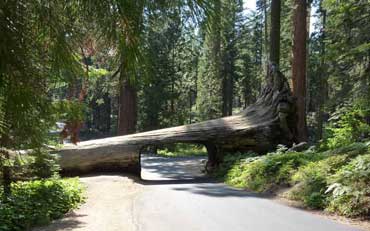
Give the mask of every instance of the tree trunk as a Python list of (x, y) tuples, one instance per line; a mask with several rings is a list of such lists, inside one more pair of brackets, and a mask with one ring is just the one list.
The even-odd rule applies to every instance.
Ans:
[(307, 49), (306, 51), (308, 55), (308, 57), (306, 57), (306, 94), (307, 92), (306, 97), (306, 106), (305, 108), (306, 112), (306, 116), (309, 111), (310, 108), (309, 107), (311, 99), (311, 95), (309, 94), (309, 88), (311, 84), (310, 82), (311, 80), (308, 75), (308, 73), (307, 68), (309, 67), (309, 63), (310, 59), (308, 58), (310, 53), (310, 28), (311, 10), (311, 4), (309, 3), (307, 3), (306, 24), (306, 41), (307, 41), (306, 45)]
[[(230, 72), (226, 73), (224, 73), (224, 77), (225, 76), (222, 83), (222, 116), (228, 116), (232, 115), (232, 111), (233, 93), (233, 84), (232, 73)], [(225, 64), (228, 65), (230, 64)]]
[(67, 145), (59, 153), (59, 161), (64, 173), (73, 174), (98, 170), (104, 170), (113, 171), (117, 170), (124, 171), (133, 171), (137, 173), (140, 171), (140, 151), (149, 146), (153, 146), (165, 144), (184, 143), (190, 143), (206, 145), (210, 161), (206, 166), (215, 166), (222, 158), (222, 153), (226, 152), (245, 151), (254, 151), (260, 153), (264, 153), (273, 149), (279, 144), (291, 145), (293, 140), (292, 132), (294, 125), (294, 101), (287, 82), (283, 75), (274, 68), (269, 68), (270, 72), (268, 76), (266, 85), (261, 92), (258, 99), (255, 104), (251, 105), (240, 113), (235, 115), (188, 125), (169, 128), (152, 131), (130, 135), (107, 138), (82, 142), (77, 145)]
[(2, 178), (3, 194), (3, 200), (6, 201), (11, 194), (11, 179), (12, 181), (11, 169), (9, 165), (10, 159), (10, 154), (8, 150), (6, 149), (7, 145), (9, 142), (9, 138), (7, 135), (3, 135), (0, 140), (0, 166)]
[(137, 113), (137, 92), (135, 87), (133, 83), (124, 75), (122, 85), (120, 90), (119, 103), (118, 127), (118, 135), (125, 135), (134, 133), (136, 131)]
[(320, 3), (320, 8), (322, 19), (322, 26), (321, 39), (320, 70), (319, 93), (319, 97), (317, 101), (317, 123), (316, 140), (320, 140), (322, 139), (323, 129), (323, 117), (324, 105), (327, 98), (327, 82), (326, 78), (325, 57), (325, 36), (326, 14), (326, 10), (322, 9), (321, 2)]
[[(268, 19), (267, 13), (268, 3), (267, 5), (267, 0), (263, 0), (263, 10), (264, 18), (263, 16), (264, 22), (264, 55), (264, 59), (266, 63), (267, 63), (269, 51), (267, 50), (269, 49), (268, 46), (269, 45), (268, 40), (268, 22), (267, 17)], [(265, 68), (264, 72), (267, 76), (267, 65), (265, 65), (264, 68)]]
[(306, 61), (307, 51), (306, 47), (307, 29), (307, 5), (306, 0), (295, 0), (295, 5), (293, 15), (294, 30), (293, 33), (293, 51), (292, 72), (293, 94), (296, 98), (296, 113), (297, 111), (296, 137), (298, 142), (307, 141), (306, 111), (306, 102), (305, 104), (306, 96)]
[(281, 5), (281, 1), (279, 0), (271, 0), (271, 18), (270, 39), (270, 63), (275, 65), (279, 68), (280, 50), (280, 21)]

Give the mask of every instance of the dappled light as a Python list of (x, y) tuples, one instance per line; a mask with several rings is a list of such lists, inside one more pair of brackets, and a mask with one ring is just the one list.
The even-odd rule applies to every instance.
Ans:
[(56, 1), (0, 0), (0, 231), (226, 231), (347, 231), (370, 230), (370, 0), (178, 0), (174, 1), (138, 0), (60, 0)]

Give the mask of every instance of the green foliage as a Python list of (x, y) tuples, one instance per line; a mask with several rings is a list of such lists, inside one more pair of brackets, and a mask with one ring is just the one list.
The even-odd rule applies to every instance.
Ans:
[(370, 153), (365, 155), (361, 155), (352, 160), (333, 175), (329, 177), (328, 181), (330, 185), (326, 191), (331, 196), (327, 210), (332, 212), (351, 217), (355, 217), (359, 216), (364, 217), (369, 217), (370, 213)]
[[(2, 127), (0, 135), (2, 148), (21, 149), (40, 147), (46, 140), (48, 129), (53, 126), (54, 120), (51, 99), (48, 94), (49, 86), (63, 79), (62, 74), (66, 69), (70, 75), (77, 75), (81, 69), (75, 54), (71, 49), (76, 33), (69, 33), (70, 37), (65, 34), (72, 30), (74, 23), (75, 3), (62, 1), (45, 4), (41, 2), (25, 2), (13, 1), (0, 3), (0, 20), (2, 35), (0, 41), (0, 97), (2, 102), (0, 111)], [(64, 9), (70, 13), (69, 17), (64, 16)]]
[(327, 137), (325, 145), (330, 149), (332, 149), (347, 145), (370, 137), (370, 124), (366, 120), (370, 115), (370, 109), (365, 109), (358, 106), (353, 106), (351, 107), (343, 107), (338, 110), (333, 116), (330, 121), (331, 121), (327, 129)]
[(84, 188), (77, 178), (72, 179), (59, 179), (39, 180), (27, 182), (12, 183), (12, 195), (5, 201), (0, 203), (0, 231), (19, 231), (28, 230), (32, 227), (38, 225), (44, 225), (49, 223), (53, 219), (59, 218), (72, 209), (77, 207), (84, 200), (83, 195)]
[(0, 158), (0, 186), (2, 183), (2, 168), (5, 166), (10, 167), (11, 177), (14, 180), (25, 180), (46, 179), (51, 177), (58, 178), (59, 176), (60, 167), (57, 163), (57, 157), (44, 148), (40, 148), (28, 151), (27, 150), (27, 154), (23, 154), (12, 152), (9, 158)]
[(292, 174), (302, 165), (314, 160), (322, 158), (321, 154), (313, 155), (312, 153), (286, 152), (279, 150), (275, 153), (271, 153), (260, 157), (253, 157), (245, 159), (241, 159), (233, 164), (226, 175), (226, 181), (232, 185), (240, 187), (245, 187), (251, 190), (259, 192), (269, 191), (279, 186), (288, 185)]
[(77, 100), (60, 100), (62, 101), (58, 101), (54, 102), (55, 113), (56, 112), (57, 113), (56, 117), (57, 117), (59, 121), (72, 122), (80, 122), (84, 121), (85, 116), (86, 106), (84, 103)]
[(29, 164), (29, 168), (31, 172), (31, 176), (38, 178), (44, 179), (52, 177), (57, 177), (60, 170), (60, 166), (57, 163), (57, 161), (56, 156), (51, 154), (45, 150), (41, 149), (39, 150), (35, 150), (29, 154), (32, 159)]
[(259, 158), (256, 153), (250, 152), (246, 153), (242, 153), (239, 152), (231, 154), (226, 154), (224, 157), (222, 162), (217, 169), (217, 171), (213, 172), (213, 175), (219, 178), (223, 178), (225, 181), (227, 176), (228, 178), (228, 174), (231, 169), (235, 169), (234, 171), (236, 172), (235, 175), (239, 175), (241, 174), (236, 174), (241, 171), (240, 167), (242, 162), (251, 162)]
[(238, 153), (226, 155), (223, 162), (216, 171), (215, 176), (223, 178), (228, 184), (258, 192), (274, 191), (280, 187), (292, 186), (286, 194), (288, 198), (302, 202), (304, 206), (314, 209), (326, 209), (331, 212), (352, 217), (365, 217), (369, 215), (370, 207), (370, 199), (369, 195), (370, 189), (370, 166), (369, 143), (354, 143), (336, 149), (319, 152), (314, 149), (310, 149), (304, 152), (292, 152), (283, 146), (278, 147), (276, 151), (263, 156), (256, 156), (256, 154), (250, 153), (242, 154)]
[[(349, 173), (347, 169), (353, 169), (353, 175), (351, 183), (358, 184), (353, 182), (359, 182), (361, 179), (358, 174), (358, 169), (354, 168), (353, 162), (359, 159), (361, 160), (368, 155), (363, 155), (369, 152), (369, 145), (362, 143), (355, 143), (333, 150), (329, 150), (322, 153), (324, 159), (317, 161), (311, 162), (300, 167), (296, 173), (291, 178), (291, 183), (293, 186), (287, 194), (288, 198), (296, 200), (302, 201), (305, 206), (315, 209), (321, 209), (328, 208), (329, 211), (338, 213), (347, 216), (363, 216), (364, 212), (359, 209), (359, 207), (355, 207), (356, 202), (348, 201), (351, 196), (357, 195), (356, 199), (361, 200), (367, 200), (365, 194), (361, 194), (360, 190), (367, 190), (365, 184), (362, 184), (360, 188), (344, 186), (339, 183), (342, 179), (344, 172)], [(349, 207), (348, 203), (353, 203), (353, 207)], [(333, 195), (327, 194), (330, 192), (335, 192)], [(342, 196), (333, 196), (339, 194)], [(342, 211), (346, 209), (346, 212)]]
[(326, 38), (327, 52), (325, 58), (327, 62), (328, 72), (328, 81), (331, 86), (332, 91), (330, 95), (330, 104), (334, 106), (341, 102), (351, 99), (364, 99), (369, 98), (369, 73), (370, 69), (368, 60), (369, 56), (369, 49), (366, 49), (370, 32), (370, 10), (368, 1), (349, 0), (345, 1), (323, 0), (323, 7), (328, 13), (326, 29), (325, 30), (327, 34)]
[(298, 169), (298, 167), (310, 161), (321, 158), (320, 156), (313, 155), (309, 153), (288, 152), (286, 153), (270, 154), (260, 160), (250, 164), (247, 171), (246, 178), (246, 186), (252, 190), (261, 192), (272, 189), (276, 186), (281, 185), (288, 185), (289, 180), (291, 175)]
[(305, 197), (304, 196), (303, 202), (308, 208), (315, 209), (320, 209), (324, 208), (326, 201), (325, 202), (326, 196), (319, 192), (313, 192), (311, 193)]
[(289, 198), (303, 201), (305, 205), (311, 208), (316, 209), (323, 209), (326, 205), (326, 195), (325, 193), (327, 185), (327, 179), (330, 175), (334, 173), (342, 166), (348, 162), (349, 156), (347, 155), (335, 155), (319, 161), (315, 162), (311, 162), (299, 168), (299, 169), (291, 178), (293, 187), (290, 191), (288, 195)]
[(167, 149), (166, 147), (157, 151), (158, 155), (169, 157), (177, 157), (196, 156), (205, 156), (207, 155), (207, 151), (205, 147), (203, 145), (185, 144), (176, 144)]

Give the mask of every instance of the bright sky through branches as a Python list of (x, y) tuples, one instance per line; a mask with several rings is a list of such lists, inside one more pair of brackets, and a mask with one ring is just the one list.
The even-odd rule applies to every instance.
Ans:
[[(256, 0), (243, 0), (243, 7), (245, 11), (246, 12), (255, 11), (256, 9)], [(314, 27), (314, 23), (316, 23), (318, 19), (319, 18), (315, 17), (316, 7), (313, 7), (311, 10), (310, 30), (310, 33), (314, 32), (315, 28)]]
[(253, 11), (256, 10), (256, 0), (243, 0), (243, 5), (244, 9), (248, 11), (253, 10)]

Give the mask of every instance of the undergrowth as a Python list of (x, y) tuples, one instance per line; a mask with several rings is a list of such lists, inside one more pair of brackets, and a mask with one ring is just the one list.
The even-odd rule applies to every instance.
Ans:
[(32, 226), (44, 225), (48, 224), (53, 219), (59, 218), (67, 212), (77, 207), (84, 200), (83, 193), (84, 189), (78, 178), (72, 178), (68, 179), (57, 179), (37, 180), (25, 182), (12, 183), (12, 193), (7, 199), (0, 202), (0, 231), (18, 231), (29, 230)]
[(225, 160), (214, 174), (218, 177), (222, 177), (226, 183), (236, 187), (245, 188), (257, 192), (274, 192), (283, 187), (290, 187), (289, 191), (284, 195), (291, 199), (301, 201), (305, 207), (316, 209), (325, 209), (330, 212), (351, 217), (368, 217), (370, 209), (370, 152), (368, 143), (354, 143), (333, 150), (319, 151), (312, 149), (302, 152), (294, 152), (281, 147), (275, 152), (262, 156), (257, 156), (251, 153), (241, 154), (239, 153), (226, 155)]
[(163, 147), (159, 149), (158, 148), (157, 154), (161, 156), (170, 157), (179, 157), (198, 156), (206, 156), (207, 152), (206, 148), (202, 145), (192, 144), (186, 144), (178, 143), (180, 144), (176, 144)]

